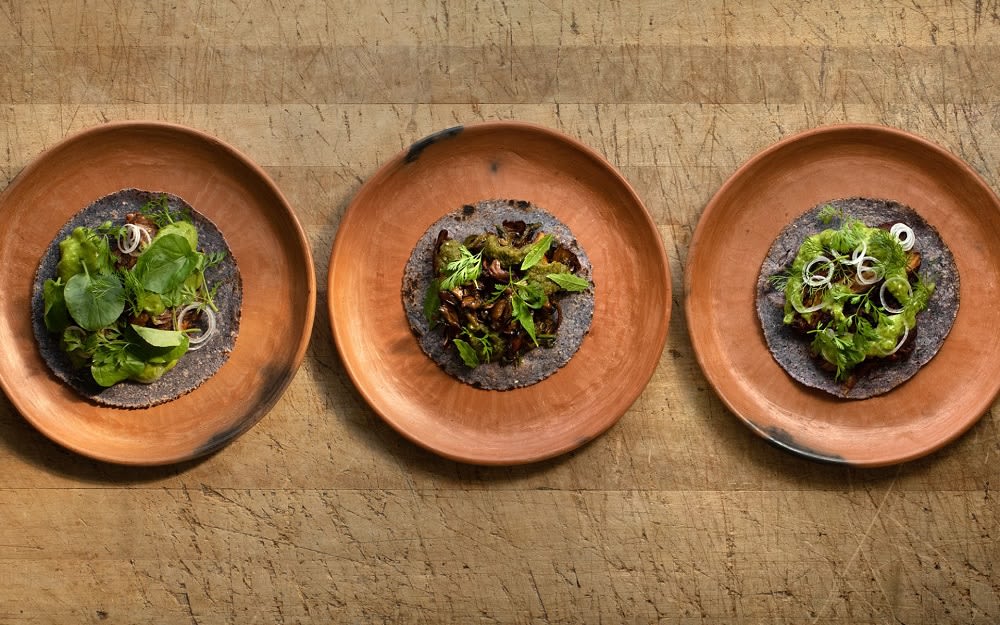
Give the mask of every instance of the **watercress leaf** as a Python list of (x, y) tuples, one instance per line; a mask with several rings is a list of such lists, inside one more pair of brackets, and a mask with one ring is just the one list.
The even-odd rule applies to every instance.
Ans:
[(131, 326), (142, 340), (154, 347), (175, 347), (181, 344), (184, 338), (184, 333), (171, 330), (165, 330), (132, 324)]
[(540, 262), (550, 247), (553, 241), (552, 235), (546, 234), (529, 247), (522, 261), (521, 270), (525, 271)]
[(550, 273), (545, 276), (551, 280), (564, 290), (573, 292), (586, 290), (590, 285), (589, 281), (573, 274), (567, 273)]
[(475, 368), (480, 364), (478, 356), (474, 348), (467, 342), (461, 339), (455, 338), (453, 342), (458, 350), (461, 357), (465, 365), (471, 368)]
[(158, 293), (167, 293), (177, 288), (185, 281), (198, 264), (198, 253), (192, 249), (187, 239), (179, 234), (168, 234), (157, 238), (138, 258), (134, 271), (145, 289)]
[(95, 331), (114, 322), (123, 312), (125, 305), (125, 291), (119, 279), (113, 274), (91, 276), (85, 273), (75, 275), (68, 280), (63, 291), (67, 310), (79, 326), (86, 330)]

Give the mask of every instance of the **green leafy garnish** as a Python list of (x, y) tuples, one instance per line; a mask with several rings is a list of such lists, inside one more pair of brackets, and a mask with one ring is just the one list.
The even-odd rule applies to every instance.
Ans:
[(590, 282), (585, 279), (569, 273), (550, 273), (545, 276), (551, 280), (564, 290), (572, 292), (584, 291), (590, 286)]
[(480, 363), (478, 355), (473, 347), (463, 340), (458, 338), (452, 340), (458, 350), (459, 354), (465, 365), (471, 368), (477, 367)]
[(132, 329), (147, 343), (151, 346), (156, 347), (176, 347), (181, 344), (184, 339), (184, 333), (172, 330), (166, 330), (130, 324)]
[(521, 271), (526, 271), (535, 265), (543, 258), (550, 247), (553, 241), (552, 235), (546, 234), (528, 248), (520, 267)]
[(59, 337), (59, 343), (75, 368), (88, 368), (95, 382), (102, 386), (109, 386), (126, 379), (151, 383), (171, 369), (188, 350), (190, 341), (185, 332), (171, 328), (171, 315), (190, 304), (214, 308), (213, 296), (218, 285), (210, 286), (205, 279), (205, 270), (224, 260), (224, 253), (205, 254), (197, 251), (198, 232), (188, 215), (171, 210), (166, 195), (146, 203), (142, 210), (143, 216), (159, 225), (156, 234), (144, 248), (131, 254), (134, 260), (111, 250), (118, 238), (126, 233), (126, 227), (106, 222), (95, 228), (77, 227), (59, 243), (60, 255), (57, 278), (46, 280), (43, 286), (44, 321), (48, 330)]
[(909, 331), (916, 326), (916, 314), (925, 308), (934, 286), (920, 278), (912, 279), (908, 272), (908, 264), (913, 260), (895, 233), (882, 228), (870, 227), (858, 219), (843, 214), (841, 210), (828, 205), (819, 211), (819, 218), (824, 224), (838, 218), (839, 225), (808, 236), (801, 244), (794, 260), (787, 269), (768, 278), (768, 283), (785, 294), (784, 322), (809, 335), (813, 354), (832, 365), (837, 380), (847, 380), (856, 367), (868, 358), (884, 358), (894, 355), (905, 342)]
[(834, 218), (843, 218), (843, 213), (842, 209), (836, 208), (830, 204), (827, 204), (819, 211), (818, 216), (819, 221), (825, 225), (829, 225)]
[(155, 241), (148, 246), (136, 263), (134, 272), (145, 289), (162, 294), (178, 288), (199, 263), (198, 254), (194, 251), (186, 238), (178, 234), (169, 234), (162, 236), (158, 236)]
[(556, 244), (555, 236), (539, 231), (539, 226), (511, 220), (495, 226), (496, 232), (472, 233), (460, 241), (448, 237), (446, 231), (439, 232), (432, 261), (434, 276), (424, 294), (423, 314), (432, 328), (438, 327), (455, 347), (465, 366), (472, 367), (495, 362), (505, 366), (519, 362), (522, 356), (534, 348), (552, 346), (561, 318), (560, 309), (550, 300), (558, 294), (584, 291), (593, 285), (585, 278), (575, 275), (568, 265), (577, 260), (570, 249), (551, 251)]
[(66, 283), (63, 294), (68, 311), (79, 326), (86, 330), (95, 331), (114, 322), (123, 312), (125, 305), (125, 292), (119, 280), (112, 274), (99, 275), (92, 277), (85, 272), (72, 276)]
[(440, 286), (442, 290), (450, 290), (460, 285), (472, 282), (478, 278), (481, 271), (482, 251), (473, 255), (469, 249), (462, 245), (460, 248), (460, 258), (456, 260), (449, 262), (446, 267), (447, 276), (441, 282)]
[(423, 314), (425, 318), (430, 324), (431, 329), (435, 326), (437, 321), (436, 314), (441, 304), (440, 295), (439, 296), (441, 286), (439, 279), (433, 279), (426, 292), (423, 303)]

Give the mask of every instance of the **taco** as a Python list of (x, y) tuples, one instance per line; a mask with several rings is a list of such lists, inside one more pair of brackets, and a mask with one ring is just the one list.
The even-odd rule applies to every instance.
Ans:
[(756, 308), (767, 345), (776, 361), (791, 377), (805, 385), (845, 399), (862, 399), (886, 393), (915, 375), (939, 350), (954, 323), (959, 305), (959, 276), (953, 257), (938, 232), (912, 208), (891, 200), (856, 197), (818, 204), (783, 229), (771, 247), (761, 267), (756, 290)]
[(423, 351), (447, 373), (470, 385), (491, 390), (506, 390), (535, 384), (556, 372), (575, 355), (590, 327), (594, 308), (594, 287), (589, 259), (566, 225), (546, 211), (524, 200), (487, 200), (450, 212), (432, 225), (418, 241), (403, 271), (402, 298), (407, 320)]
[(42, 357), (54, 375), (86, 398), (98, 404), (121, 408), (144, 408), (170, 401), (197, 388), (223, 365), (236, 343), (242, 302), (242, 285), (237, 264), (220, 230), (180, 197), (165, 193), (126, 189), (100, 198), (76, 214), (59, 231), (43, 255), (34, 279), (31, 310), (33, 329)]

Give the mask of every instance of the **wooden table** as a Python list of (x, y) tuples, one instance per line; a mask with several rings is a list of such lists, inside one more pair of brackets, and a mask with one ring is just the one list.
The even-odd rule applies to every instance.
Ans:
[[(0, 409), (0, 623), (570, 623), (997, 623), (1000, 619), (999, 433), (992, 411), (955, 443), (924, 459), (886, 469), (856, 470), (803, 460), (764, 443), (727, 411), (698, 369), (687, 334), (682, 283), (688, 245), (704, 205), (736, 167), (764, 147), (799, 130), (837, 122), (881, 123), (918, 133), (961, 156), (997, 189), (1000, 21), (994, 4), (977, 2), (610, 2), (329, 2), (80, 3), (55, 0), (0, 4), (0, 174), (8, 181), (44, 149), (77, 130), (112, 120), (149, 119), (180, 123), (214, 134), (261, 164), (290, 200), (310, 238), (320, 289), (311, 349), (287, 393), (259, 424), (219, 453), (189, 464), (147, 470), (107, 465), (67, 452), (41, 436), (3, 399)], [(362, 183), (393, 154), (433, 131), (460, 123), (495, 119), (521, 119), (556, 128), (596, 148), (633, 183), (659, 227), (671, 264), (674, 298), (667, 346), (648, 387), (617, 425), (591, 444), (550, 462), (514, 468), (483, 468), (446, 461), (407, 442), (379, 420), (352, 386), (333, 347), (325, 299), (327, 263), (341, 214)]]

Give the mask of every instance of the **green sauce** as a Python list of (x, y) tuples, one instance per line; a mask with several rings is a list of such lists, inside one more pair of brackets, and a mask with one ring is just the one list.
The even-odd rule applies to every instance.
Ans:
[[(920, 278), (911, 280), (908, 270), (912, 252), (907, 252), (895, 235), (886, 230), (867, 226), (859, 220), (844, 217), (839, 228), (826, 230), (806, 238), (786, 274), (776, 278), (775, 284), (784, 283), (785, 304), (784, 324), (804, 322), (812, 338), (811, 346), (814, 353), (835, 367), (838, 381), (849, 377), (852, 369), (867, 359), (888, 357), (894, 353), (908, 331), (915, 327), (917, 314), (926, 308), (935, 285)], [(889, 302), (882, 302), (882, 285), (891, 297)], [(807, 285), (807, 278), (818, 278), (819, 285)], [(859, 278), (859, 271), (870, 284), (864, 284)], [(802, 275), (811, 264), (811, 276)]]

